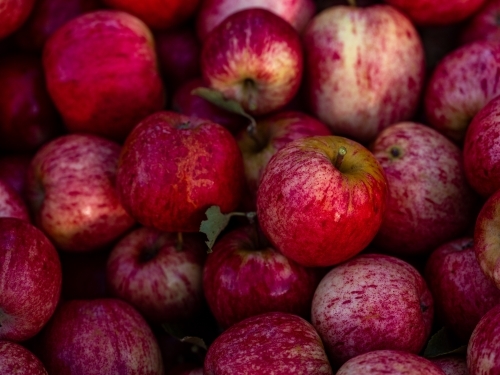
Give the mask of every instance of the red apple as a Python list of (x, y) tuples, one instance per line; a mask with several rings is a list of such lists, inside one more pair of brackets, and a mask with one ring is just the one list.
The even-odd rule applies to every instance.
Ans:
[(197, 15), (197, 29), (198, 35), (201, 40), (205, 40), (208, 34), (221, 23), (230, 15), (242, 10), (252, 8), (260, 8), (269, 10), (282, 18), (292, 25), (300, 34), (303, 30), (315, 12), (316, 7), (313, 0), (204, 0), (201, 4), (200, 9)]
[(4, 341), (0, 341), (0, 373), (8, 375), (48, 375), (48, 374), (40, 360), (32, 353), (21, 345), (12, 342)]
[(483, 5), (470, 19), (462, 31), (460, 40), (462, 44), (470, 43), (476, 41), (485, 41), (500, 42), (500, 27), (499, 23), (500, 9), (500, 0), (486, 0)]
[(61, 304), (44, 331), (41, 342), (41, 359), (50, 374), (82, 374), (89, 375), (122, 374), (163, 375), (163, 365), (158, 344), (150, 328), (142, 316), (128, 304), (120, 300), (114, 299), (96, 299), (94, 300), (73, 300)]
[(343, 135), (364, 143), (371, 141), (384, 128), (396, 122), (410, 119), (416, 111), (423, 83), (425, 65), (423, 46), (415, 28), (407, 18), (392, 7), (385, 5), (375, 5), (367, 8), (359, 8), (348, 6), (336, 6), (325, 9), (311, 20), (303, 35), (306, 64), (306, 94), (312, 111), (318, 118), (331, 127), (334, 134)]
[(28, 155), (7, 155), (0, 157), (0, 179), (10, 185), (20, 196), (24, 197), (25, 193), (26, 177), (27, 171), (29, 167), (32, 157)]
[(366, 254), (354, 258), (333, 269), (323, 278), (315, 292), (311, 308), (312, 322), (323, 341), (332, 364), (341, 365), (351, 358), (375, 350), (400, 350), (418, 354), (425, 344), (430, 334), (433, 316), (433, 299), (424, 279), (413, 266), (397, 258), (379, 254)]
[(59, 133), (59, 118), (53, 103), (50, 98), (46, 88), (44, 75), (40, 60), (35, 57), (20, 55), (12, 55), (7, 57), (0, 62), (0, 148), (18, 153), (34, 151)]
[(27, 18), (32, 10), (35, 2), (35, 0), (2, 0), (0, 11), (0, 39), (4, 38), (19, 28)]
[(115, 183), (120, 146), (112, 141), (92, 135), (74, 134), (60, 137), (45, 145), (33, 158), (28, 174), (27, 186), (29, 203), (38, 226), (43, 230), (59, 249), (77, 252), (97, 250), (107, 246), (123, 234), (134, 224), (134, 220), (127, 214), (118, 199)]
[(374, 243), (385, 251), (400, 255), (416, 255), (429, 253), (445, 242), (457, 237), (474, 224), (477, 200), (474, 192), (468, 185), (464, 174), (461, 151), (456, 145), (433, 129), (418, 123), (406, 122), (393, 125), (382, 131), (371, 146), (371, 150), (383, 168), (389, 185), (389, 196), (386, 212)]
[(204, 79), (210, 87), (222, 93), (225, 98), (234, 100), (240, 103), (244, 110), (253, 115), (263, 115), (284, 107), (297, 93), (301, 81), (303, 66), (302, 47), (299, 35), (295, 29), (283, 19), (268, 10), (253, 8), (240, 11), (229, 16), (208, 35), (203, 45), (201, 57), (201, 68)]
[(424, 97), (424, 104), (426, 116), (430, 125), (455, 142), (462, 143), (468, 126), (473, 117), (493, 98), (500, 94), (500, 88), (498, 71), (500, 70), (500, 44), (489, 42), (476, 42), (461, 47), (455, 50), (442, 59), (435, 69), (429, 81)]
[(334, 136), (319, 136), (300, 139), (290, 143), (277, 152), (271, 159), (263, 175), (257, 194), (257, 211), (260, 224), (266, 236), (276, 248), (286, 256), (300, 264), (307, 266), (330, 266), (349, 259), (364, 249), (371, 241), (379, 229), (383, 217), (387, 196), (387, 182), (382, 168), (370, 151), (359, 144), (346, 138)]
[(432, 362), (442, 369), (445, 375), (469, 375), (465, 358), (460, 356), (452, 355), (447, 355), (447, 356), (435, 358), (430, 358), (431, 362)]
[(203, 265), (207, 248), (201, 237), (191, 234), (184, 235), (180, 243), (176, 234), (161, 232), (152, 228), (141, 228), (132, 232), (122, 239), (113, 249), (108, 259), (106, 270), (107, 281), (111, 294), (128, 302), (150, 321), (161, 323), (171, 323), (192, 318), (200, 309), (203, 301), (202, 276)]
[(117, 175), (117, 189), (122, 203), (129, 213), (141, 224), (169, 232), (197, 232), (208, 208), (213, 205), (218, 205), (224, 213), (233, 211), (240, 201), (243, 185), (243, 164), (241, 154), (232, 135), (220, 125), (201, 119), (166, 111), (153, 114), (139, 124), (128, 137), (121, 152)]
[(240, 374), (253, 375), (272, 374), (276, 375), (307, 374), (321, 375), (333, 373), (329, 364), (320, 338), (310, 323), (300, 317), (290, 314), (278, 312), (272, 312), (248, 318), (234, 325), (219, 336), (209, 348), (205, 359), (204, 370), (204, 375), (233, 375)]
[(22, 199), (15, 190), (4, 181), (0, 180), (0, 217), (11, 217), (21, 219), (29, 222), (30, 220), (29, 214), (26, 205)]
[(1, 282), (0, 305), (0, 340), (17, 341), (23, 341), (36, 335), (48, 321), (54, 312), (59, 299), (61, 288), (61, 267), (58, 255), (54, 247), (41, 231), (24, 220), (12, 218), (0, 218), (0, 278)]
[(164, 91), (157, 65), (157, 58), (152, 34), (143, 22), (131, 15), (120, 11), (102, 10), (80, 16), (70, 21), (56, 31), (48, 40), (43, 52), (43, 62), (49, 92), (62, 116), (69, 131), (91, 133), (122, 141), (137, 123), (148, 115), (164, 107)]

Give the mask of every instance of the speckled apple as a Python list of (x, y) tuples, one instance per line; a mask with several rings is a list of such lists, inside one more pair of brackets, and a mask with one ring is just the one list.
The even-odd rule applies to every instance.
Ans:
[(3, 0), (0, 4), (0, 39), (2, 39), (9, 35), (16, 30), (24, 23), (31, 12), (35, 3), (35, 0)]
[(398, 11), (388, 5), (375, 5), (367, 8), (359, 8), (348, 6), (336, 6), (328, 8), (316, 15), (311, 21), (304, 32), (303, 39), (306, 65), (305, 74), (306, 85), (305, 94), (313, 113), (321, 120), (331, 127), (333, 133), (365, 143), (371, 142), (381, 130), (394, 123), (410, 119), (416, 111), (424, 79), (424, 50), (416, 29), (408, 19)]
[(255, 375), (267, 374), (282, 375), (296, 374), (301, 375), (311, 374), (320, 375), (329, 375), (333, 374), (326, 355), (320, 338), (310, 323), (300, 317), (290, 314), (278, 312), (272, 312), (248, 318), (234, 325), (217, 337), (209, 348), (205, 358), (204, 375), (234, 375), (238, 374)]
[(201, 3), (197, 18), (197, 29), (198, 35), (201, 40), (205, 40), (208, 34), (226, 18), (232, 14), (244, 9), (255, 8), (261, 8), (269, 10), (289, 22), (300, 34), (314, 14), (316, 9), (315, 4), (313, 0), (205, 0)]
[(346, 362), (335, 375), (403, 375), (446, 375), (439, 367), (427, 359), (408, 352), (392, 350), (378, 350), (360, 355)]
[(400, 350), (418, 354), (429, 338), (434, 313), (432, 296), (424, 279), (413, 266), (397, 258), (380, 254), (364, 254), (356, 257), (334, 268), (323, 278), (314, 294), (311, 311), (312, 323), (323, 340), (332, 365), (341, 365), (348, 360), (361, 354), (376, 350)]
[(60, 260), (54, 247), (44, 234), (34, 226), (23, 220), (12, 218), (0, 218), (0, 279), (1, 283), (0, 304), (0, 340), (17, 341), (24, 341), (36, 335), (49, 320), (56, 308), (60, 295), (62, 281)]
[(467, 367), (466, 358), (461, 356), (455, 355), (449, 355), (441, 357), (429, 359), (435, 364), (447, 375), (469, 375)]
[(16, 218), (30, 222), (30, 218), (28, 210), (26, 205), (22, 199), (16, 191), (9, 185), (4, 181), (0, 180), (0, 217), (11, 217)]
[(41, 340), (41, 350), (40, 357), (49, 374), (84, 374), (88, 375), (121, 374), (163, 375), (163, 364), (158, 344), (150, 328), (144, 319), (136, 310), (121, 300), (111, 299), (77, 300), (63, 302), (59, 307), (44, 331)]
[(500, 88), (498, 72), (500, 68), (500, 44), (489, 42), (475, 42), (456, 49), (441, 60), (430, 77), (424, 96), (424, 108), (427, 119), (430, 125), (455, 142), (462, 144), (470, 122), (477, 113), (492, 99), (500, 94)]
[(236, 142), (229, 131), (220, 125), (198, 118), (185, 116), (174, 112), (165, 111), (153, 114), (140, 123), (131, 133), (124, 144), (120, 157), (117, 175), (117, 189), (122, 203), (129, 213), (143, 225), (169, 232), (197, 232), (208, 208), (217, 204), (224, 213), (232, 212), (238, 206), (242, 193), (244, 181), (244, 173), (242, 157)]
[(141, 228), (132, 232), (122, 239), (112, 250), (107, 261), (106, 274), (107, 281), (111, 294), (128, 302), (150, 321), (158, 323), (174, 323), (191, 318), (200, 310), (203, 302), (202, 273), (207, 248), (202, 237), (194, 234), (184, 234), (180, 243), (177, 233), (165, 233), (152, 228)]
[(240, 103), (244, 110), (253, 115), (263, 115), (282, 108), (294, 97), (298, 90), (302, 79), (303, 63), (302, 45), (297, 31), (283, 19), (267, 10), (256, 8), (239, 11), (229, 16), (210, 33), (203, 44), (201, 59), (201, 69), (203, 78), (210, 87), (222, 93), (225, 98), (234, 100)]
[(389, 127), (380, 133), (370, 148), (384, 170), (389, 186), (389, 196), (385, 215), (375, 241), (377, 247), (393, 254), (404, 255), (428, 254), (447, 241), (457, 238), (474, 225), (475, 216), (478, 209), (476, 195), (467, 183), (464, 172), (461, 149), (434, 129), (418, 123), (404, 122)]
[(276, 248), (286, 256), (304, 266), (331, 266), (347, 260), (363, 250), (375, 236), (381, 225), (387, 198), (387, 182), (382, 168), (372, 153), (357, 142), (339, 136), (318, 136), (300, 139), (290, 142), (273, 156), (264, 172), (257, 194), (257, 212), (260, 224), (265, 235)]
[(118, 198), (115, 183), (118, 161), (121, 148), (117, 143), (94, 135), (78, 134), (61, 136), (42, 147), (33, 158), (27, 177), (28, 200), (36, 223), (54, 243), (58, 249), (77, 252), (91, 251), (101, 249), (110, 244), (133, 226), (134, 221), (125, 211)]
[(500, 0), (489, 0), (484, 2), (482, 7), (470, 18), (462, 29), (460, 37), (460, 43), (465, 44), (477, 41), (485, 41), (500, 42), (500, 27), (498, 23), (498, 18), (500, 14)]
[(483, 273), (475, 256), (473, 240), (470, 236), (451, 241), (437, 248), (428, 259), (425, 270), (425, 276), (435, 302), (436, 317), (457, 337), (466, 343), (475, 327), (484, 314), (500, 302), (500, 291)]
[(19, 344), (7, 341), (0, 341), (0, 374), (17, 375), (48, 375), (48, 374), (40, 360), (32, 353), (30, 351)]
[(66, 23), (53, 34), (46, 43), (43, 52), (43, 62), (48, 90), (67, 127), (70, 132), (92, 133), (122, 142), (134, 126), (145, 117), (163, 108), (165, 99), (164, 90), (157, 64), (157, 58), (152, 34), (144, 23), (130, 14), (112, 10), (100, 10), (82, 15)]

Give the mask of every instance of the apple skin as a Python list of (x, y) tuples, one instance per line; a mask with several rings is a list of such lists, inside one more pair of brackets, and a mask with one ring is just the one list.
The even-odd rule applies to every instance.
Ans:
[(16, 343), (5, 341), (0, 341), (0, 373), (12, 375), (48, 375), (48, 374), (40, 360), (31, 352), (22, 346)]
[(441, 60), (435, 69), (428, 83), (424, 96), (424, 108), (427, 120), (430, 125), (453, 141), (459, 144), (463, 142), (469, 123), (478, 112), (492, 99), (500, 93), (500, 86), (496, 83), (498, 79), (497, 72), (500, 68), (500, 44), (489, 42), (474, 42), (456, 49)]
[(66, 23), (49, 38), (43, 51), (43, 62), (48, 90), (66, 125), (69, 132), (90, 133), (122, 141), (139, 121), (150, 114), (163, 108), (165, 100), (163, 85), (157, 65), (157, 58), (152, 34), (145, 24), (135, 17), (124, 12), (109, 10), (101, 10), (82, 15)]
[(83, 252), (101, 249), (110, 244), (133, 226), (134, 221), (125, 211), (118, 198), (115, 183), (118, 160), (121, 148), (114, 142), (97, 136), (84, 134), (70, 134), (56, 139), (42, 147), (33, 158), (27, 177), (28, 201), (38, 227), (42, 229), (54, 243), (58, 249), (75, 252)]
[(447, 25), (460, 22), (472, 15), (485, 3), (485, 0), (455, 0), (437, 3), (432, 0), (383, 0), (387, 3), (395, 7), (405, 14), (417, 25)]
[(436, 249), (428, 259), (425, 270), (425, 276), (434, 299), (437, 318), (457, 337), (463, 342), (467, 342), (475, 327), (484, 314), (500, 302), (500, 291), (484, 274), (479, 266), (474, 250), (473, 239), (469, 237), (464, 237), (447, 243)]
[(311, 374), (320, 375), (332, 374), (332, 370), (329, 364), (320, 338), (309, 322), (295, 315), (279, 312), (271, 312), (248, 318), (234, 325), (217, 337), (209, 348), (205, 358), (204, 375), (232, 375), (240, 374), (253, 375), (270, 374), (279, 375), (300, 374)]
[[(386, 179), (382, 168), (371, 152), (358, 143), (342, 137), (332, 136), (318, 136), (305, 138), (290, 142), (272, 157), (263, 175), (257, 194), (257, 212), (260, 224), (265, 235), (276, 248), (286, 256), (304, 266), (331, 266), (351, 258), (365, 248), (373, 238), (381, 225), (388, 193)], [(347, 152), (339, 168), (335, 167), (340, 147), (346, 148)]]
[(25, 21), (31, 12), (35, 3), (35, 0), (2, 0), (2, 7), (0, 10), (0, 39), (2, 39), (9, 35), (19, 28)]
[(40, 357), (49, 374), (84, 374), (88, 375), (121, 374), (163, 375), (163, 366), (159, 346), (150, 328), (142, 316), (128, 304), (119, 299), (108, 299), (82, 300), (74, 300), (62, 303), (45, 329), (41, 339), (41, 350)]
[(464, 357), (456, 356), (452, 355), (448, 355), (448, 356), (436, 358), (429, 359), (440, 368), (447, 375), (469, 375), (467, 367), (466, 358)]
[(408, 352), (393, 350), (378, 350), (363, 354), (351, 359), (340, 368), (336, 375), (399, 375), (403, 374), (408, 375), (446, 375), (439, 367), (427, 359)]
[(423, 46), (416, 29), (406, 17), (392, 7), (385, 5), (375, 5), (367, 8), (359, 8), (348, 6), (335, 6), (326, 9), (313, 18), (304, 33), (303, 38), (305, 53), (305, 91), (312, 113), (331, 128), (333, 133), (351, 138), (365, 144), (374, 139), (378, 132), (392, 124), (410, 119), (416, 111), (424, 79), (425, 64)]
[(356, 257), (332, 269), (321, 281), (314, 294), (311, 310), (312, 323), (323, 340), (332, 365), (341, 365), (352, 357), (375, 350), (400, 350), (418, 354), (429, 338), (433, 317), (433, 299), (424, 279), (413, 266), (397, 258), (380, 254), (365, 254)]
[(273, 155), (291, 141), (302, 138), (313, 136), (324, 136), (331, 135), (330, 129), (324, 124), (315, 118), (302, 112), (294, 111), (283, 111), (258, 120), (255, 135), (251, 135), (247, 130), (241, 130), (236, 137), (239, 147), (242, 152), (249, 195), (247, 205), (249, 210), (255, 210), (257, 189), (265, 169), (269, 161)]
[(122, 10), (135, 16), (142, 20), (150, 27), (156, 29), (170, 29), (181, 24), (194, 14), (200, 4), (200, 0), (143, 0), (139, 1), (133, 0), (103, 0), (105, 4), (110, 7)]
[(0, 296), (0, 340), (17, 341), (24, 341), (36, 335), (48, 321), (56, 308), (60, 295), (62, 278), (60, 260), (54, 247), (42, 232), (26, 221), (14, 218), (0, 218), (0, 280), (2, 280), (2, 292)]
[(500, 42), (500, 28), (498, 22), (498, 18), (500, 14), (500, 1), (496, 0), (487, 0), (483, 5), (470, 19), (462, 30), (460, 38), (461, 45), (477, 41), (485, 41)]
[(467, 365), (470, 375), (494, 375), (500, 373), (500, 358), (498, 354), (500, 351), (499, 347), (500, 343), (499, 339), (500, 335), (500, 305), (497, 305), (485, 314), (476, 326), (468, 343), (467, 350)]
[(106, 270), (107, 283), (112, 295), (122, 299), (131, 304), (149, 320), (158, 323), (170, 323), (185, 320), (193, 316), (201, 308), (203, 300), (202, 273), (207, 249), (203, 239), (195, 234), (184, 235), (181, 251), (177, 248), (178, 244), (177, 234), (161, 232), (152, 228), (140, 228), (130, 233), (119, 242), (113, 249), (108, 259)]
[(279, 311), (298, 315), (308, 319), (312, 298), (321, 276), (317, 269), (303, 267), (288, 259), (270, 246), (268, 242), (254, 226), (243, 226), (228, 233), (219, 240), (214, 247), (213, 252), (208, 257), (203, 270), (203, 287), (208, 304), (219, 325), (224, 329), (251, 316), (274, 311)]
[(385, 215), (374, 242), (375, 246), (386, 252), (399, 255), (417, 255), (428, 254), (442, 244), (463, 234), (465, 230), (473, 226), (478, 204), (477, 196), (467, 183), (464, 172), (461, 149), (434, 129), (417, 123), (405, 122), (396, 124), (385, 129), (379, 134), (370, 148), (384, 170), (389, 186), (389, 196)]
[(282, 18), (292, 25), (300, 34), (316, 11), (316, 7), (313, 0), (204, 0), (201, 4), (197, 17), (197, 31), (199, 39), (204, 41), (212, 30), (225, 20), (228, 16), (242, 10), (252, 8), (260, 8), (269, 10)]
[(243, 163), (241, 153), (232, 135), (220, 125), (201, 119), (167, 111), (154, 114), (145, 119), (134, 129), (125, 142), (120, 157), (117, 175), (117, 189), (121, 202), (130, 214), (143, 225), (168, 232), (197, 232), (208, 208), (217, 204), (223, 213), (233, 212), (240, 202), (244, 181)]
[(263, 115), (284, 107), (297, 93), (301, 82), (303, 67), (302, 45), (297, 31), (283, 19), (267, 10), (255, 8), (240, 11), (229, 16), (211, 32), (204, 42), (201, 55), (201, 69), (204, 81), (212, 88), (222, 93), (225, 98), (239, 102), (245, 111), (252, 115)]
[(14, 189), (20, 196), (24, 198), (25, 194), (26, 178), (27, 171), (31, 162), (32, 156), (25, 154), (21, 154), (17, 155), (10, 155), (0, 156), (0, 180), (4, 181)]
[(463, 163), (466, 176), (469, 183), (478, 193), (484, 197), (488, 197), (500, 189), (500, 146), (497, 141), (500, 136), (500, 98), (494, 98), (475, 115), (466, 132), (463, 148)]
[(16, 218), (30, 222), (30, 218), (28, 210), (26, 205), (22, 199), (14, 189), (4, 181), (0, 180), (0, 217), (11, 217)]
[(40, 146), (60, 134), (59, 117), (46, 88), (43, 69), (39, 58), (25, 55), (10, 55), (0, 61), (0, 148), (4, 150), (19, 153), (32, 152), (37, 150)]

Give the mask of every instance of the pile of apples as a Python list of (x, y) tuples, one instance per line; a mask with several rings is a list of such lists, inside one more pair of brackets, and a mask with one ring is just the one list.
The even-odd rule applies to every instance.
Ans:
[(0, 0), (0, 375), (258, 375), (321, 374), (500, 375), (500, 0), (358, 0), (219, 0)]

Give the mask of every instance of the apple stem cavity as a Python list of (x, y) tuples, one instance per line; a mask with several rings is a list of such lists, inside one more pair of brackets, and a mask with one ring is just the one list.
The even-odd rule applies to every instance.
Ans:
[(347, 153), (347, 149), (343, 146), (341, 146), (338, 151), (336, 159), (334, 165), (336, 169), (340, 169), (341, 166), (345, 156)]

